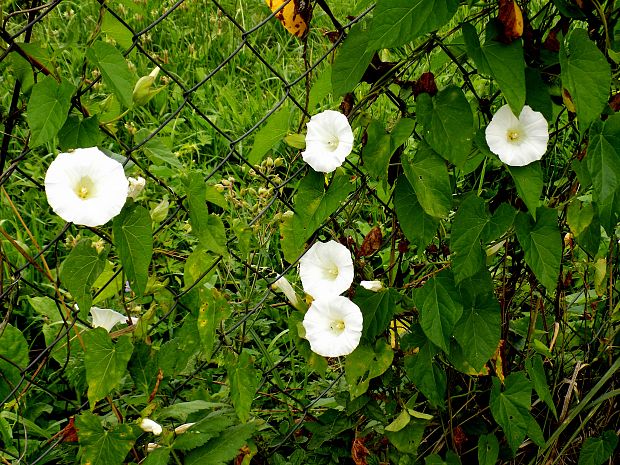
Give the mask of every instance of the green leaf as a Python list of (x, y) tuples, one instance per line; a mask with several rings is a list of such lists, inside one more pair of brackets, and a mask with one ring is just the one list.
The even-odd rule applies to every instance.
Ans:
[(29, 361), (29, 351), (27, 342), (21, 331), (10, 324), (7, 324), (0, 328), (0, 400), (4, 400), (9, 393), (22, 381), (21, 369), (25, 369)]
[(257, 390), (259, 381), (257, 372), (253, 365), (252, 358), (246, 350), (240, 353), (238, 358), (229, 360), (227, 367), (227, 371), (230, 385), (231, 395), (231, 399), (238, 417), (244, 424), (249, 419), (249, 415), (252, 403)]
[(99, 68), (104, 82), (112, 91), (122, 104), (127, 108), (131, 108), (133, 104), (132, 96), (133, 90), (133, 80), (126, 61), (122, 54), (112, 45), (101, 41), (97, 41), (87, 50), (86, 55), (89, 60)]
[(224, 406), (225, 404), (203, 401), (205, 400), (193, 400), (195, 401), (181, 402), (177, 403), (161, 409), (156, 418), (161, 419), (173, 418), (181, 422), (185, 422), (190, 414), (205, 410), (211, 410), (215, 408)]
[(457, 166), (463, 166), (471, 149), (474, 131), (472, 110), (462, 90), (455, 86), (448, 86), (431, 99), (430, 94), (420, 94), (417, 99), (417, 115), (424, 128), (423, 136), (432, 149), (448, 161)]
[(202, 446), (210, 440), (217, 437), (227, 428), (231, 427), (234, 422), (234, 418), (229, 415), (223, 415), (222, 412), (216, 412), (199, 421), (188, 430), (177, 438), (173, 445), (174, 449), (186, 451)]
[[(475, 279), (463, 281), (460, 286), (463, 308), (463, 315), (454, 328), (454, 336), (462, 350), (462, 355), (475, 371), (479, 372), (495, 351), (500, 339), (501, 311), (492, 289), (488, 289), (486, 285), (480, 283)], [(483, 276), (488, 276), (488, 272), (484, 272)]]
[(562, 239), (558, 227), (556, 210), (544, 207), (539, 207), (537, 221), (534, 223), (529, 216), (521, 213), (516, 218), (516, 229), (517, 237), (525, 255), (525, 260), (540, 282), (551, 292), (556, 289), (560, 271), (560, 266), (562, 255)]
[(563, 86), (567, 89), (576, 108), (580, 129), (584, 132), (593, 120), (598, 118), (606, 105), (609, 96), (611, 81), (611, 71), (610, 66), (602, 52), (598, 48), (595, 43), (589, 39), (587, 31), (583, 29), (573, 29), (563, 42), (560, 52), (561, 77)]
[(109, 429), (103, 429), (100, 418), (92, 413), (87, 411), (77, 416), (75, 424), (78, 434), (80, 449), (79, 453), (82, 465), (120, 465), (125, 462), (125, 458), (133, 446), (138, 435), (132, 426), (125, 424), (121, 424)]
[(368, 345), (363, 344), (357, 347), (351, 354), (347, 356), (345, 364), (345, 378), (349, 386), (349, 390), (351, 399), (358, 397), (365, 393), (368, 389), (370, 380), (383, 374), (392, 364), (394, 353), (391, 347), (382, 340), (378, 340), (374, 348)]
[(127, 366), (133, 351), (133, 346), (130, 336), (122, 336), (118, 338), (116, 343), (113, 343), (105, 328), (95, 328), (83, 332), (84, 350), (84, 362), (86, 370), (86, 377), (88, 384), (88, 399), (92, 409), (96, 402), (106, 396), (114, 389), (119, 386), (123, 377), (128, 374)]
[(423, 210), (411, 185), (405, 176), (400, 176), (397, 180), (394, 192), (394, 205), (399, 224), (403, 232), (409, 241), (420, 249), (425, 249), (435, 236), (439, 225), (439, 220), (429, 215)]
[(133, 203), (128, 203), (113, 221), (114, 244), (117, 250), (131, 289), (139, 296), (143, 295), (148, 279), (148, 271), (152, 256), (153, 248), (153, 234), (149, 212), (143, 207)]
[(457, 283), (475, 275), (485, 268), (486, 256), (481, 243), (484, 238), (484, 233), (490, 220), (484, 200), (474, 194), (467, 196), (460, 206), (454, 218), (453, 226), (450, 238), (450, 247), (454, 254), (451, 258), (453, 263), (454, 275)]
[(523, 44), (521, 39), (516, 40), (508, 45), (496, 40), (499, 31), (497, 26), (493, 21), (489, 21), (487, 27), (485, 43), (482, 48), (484, 55), (489, 66), (490, 74), (497, 82), (507, 102), (510, 106), (514, 114), (519, 115), (525, 103), (526, 95), (525, 63), (524, 59)]
[(527, 436), (529, 436), (536, 445), (540, 447), (544, 447), (546, 442), (541, 428), (535, 418), (528, 412), (528, 417)]
[(547, 121), (553, 121), (553, 105), (549, 91), (549, 86), (545, 83), (539, 70), (527, 67), (525, 70), (526, 82), (526, 103), (534, 110), (542, 113)]
[(593, 188), (593, 200), (597, 205), (600, 222), (610, 236), (613, 232), (620, 218), (620, 113), (616, 113), (608, 118), (606, 122), (594, 124), (589, 133), (590, 137), (586, 157), (586, 164), (592, 180)]
[(499, 442), (494, 434), (489, 434), (485, 435), (481, 435), (478, 442), (478, 459), (479, 465), (495, 465), (498, 459), (499, 453)]
[[(149, 452), (146, 458), (140, 465), (168, 465), (171, 452), (170, 447), (161, 446), (150, 452)], [(107, 17), (111, 15), (106, 15)]]
[(531, 384), (523, 372), (516, 372), (507, 376), (505, 380), (505, 390), (502, 391), (500, 383), (497, 378), (493, 378), (493, 385), (489, 404), (492, 415), (497, 422), (502, 428), (505, 434), (509, 445), (514, 453), (518, 448), (525, 437), (528, 430), (528, 424), (530, 416), (529, 411), (531, 403)]
[(399, 452), (416, 456), (418, 448), (422, 440), (427, 423), (426, 421), (412, 418), (406, 426), (397, 432), (392, 432), (386, 431), (386, 435), (389, 440), (396, 448)]
[(502, 203), (493, 214), (489, 221), (484, 233), (486, 242), (494, 241), (498, 239), (509, 230), (509, 228), (513, 225), (517, 212), (514, 207), (506, 203)]
[(222, 255), (228, 255), (228, 250), (226, 244), (226, 233), (224, 225), (222, 221), (217, 215), (209, 214), (205, 200), (206, 196), (206, 187), (202, 175), (196, 172), (193, 172), (189, 174), (187, 190), (191, 225), (194, 233), (198, 238), (202, 247), (206, 249)]
[(385, 427), (385, 431), (391, 432), (395, 432), (399, 431), (405, 427), (409, 422), (411, 418), (409, 414), (406, 409), (400, 413), (398, 417), (387, 426)]
[(602, 433), (600, 437), (593, 437), (587, 438), (584, 442), (579, 455), (578, 465), (602, 465), (610, 459), (613, 455), (618, 443), (618, 437), (613, 430), (607, 430)]
[(445, 370), (432, 361), (437, 352), (437, 348), (431, 343), (427, 342), (420, 347), (418, 353), (412, 356), (405, 356), (404, 362), (407, 375), (418, 388), (434, 408), (443, 408), (445, 403), (445, 399), (447, 387), (447, 378)]
[(549, 388), (543, 365), (542, 359), (540, 355), (533, 355), (532, 357), (526, 360), (526, 370), (533, 383), (533, 387), (540, 398), (549, 408), (555, 417), (557, 418), (557, 413)]
[(431, 279), (421, 288), (416, 290), (414, 297), (414, 302), (420, 313), (420, 324), (423, 331), (432, 343), (441, 348), (444, 352), (448, 353), (451, 339), (457, 322), (462, 316), (463, 308), (460, 302), (460, 297), (455, 285), (452, 273), (448, 271), (443, 271)]
[(334, 96), (340, 96), (352, 91), (362, 78), (372, 59), (374, 52), (368, 49), (368, 26), (365, 21), (355, 25), (351, 28), (347, 37), (341, 47), (332, 66), (331, 77), (332, 89)]
[(403, 166), (405, 174), (415, 192), (419, 202), (426, 213), (432, 217), (441, 218), (447, 217), (452, 206), (452, 191), (448, 171), (444, 160), (438, 155), (427, 145), (422, 143), (413, 157), (410, 155), (403, 155)]
[(468, 56), (473, 60), (475, 65), (480, 73), (490, 76), (492, 71), (482, 49), (476, 28), (471, 23), (464, 23), (462, 27), (462, 32), (464, 41)]
[(533, 218), (536, 219), (536, 211), (540, 204), (540, 199), (543, 188), (543, 175), (540, 162), (537, 161), (525, 166), (519, 167), (507, 167), (515, 183), (518, 195), (524, 202)]
[(151, 131), (145, 128), (142, 128), (135, 134), (134, 139), (135, 143), (140, 143), (149, 136), (151, 138), (140, 147), (151, 163), (158, 165), (163, 163), (175, 168), (182, 169), (184, 166), (162, 139), (157, 136), (151, 137)]
[(185, 458), (185, 465), (224, 465), (228, 463), (238, 455), (240, 450), (255, 431), (257, 426), (253, 423), (245, 423), (247, 424), (236, 425), (227, 429), (215, 438), (209, 441), (203, 446), (190, 452)]
[(202, 294), (204, 298), (202, 305), (200, 307), (197, 320), (198, 330), (200, 337), (204, 354), (207, 359), (211, 357), (216, 340), (216, 332), (222, 321), (226, 319), (231, 313), (230, 305), (226, 299), (217, 289), (214, 288), (206, 291)]
[(380, 0), (375, 7), (373, 21), (370, 28), (368, 50), (374, 50), (397, 47), (413, 40), (421, 35), (439, 28), (449, 21), (456, 12), (458, 5), (458, 0)]
[(61, 282), (70, 292), (77, 303), (80, 310), (80, 317), (84, 320), (89, 313), (92, 302), (91, 287), (99, 275), (104, 270), (108, 253), (107, 249), (100, 253), (95, 249), (89, 239), (82, 239), (76, 245), (62, 264), (60, 270), (60, 278)]
[(271, 149), (277, 144), (288, 134), (290, 109), (286, 106), (282, 106), (272, 114), (268, 118), (265, 125), (256, 133), (252, 147), (248, 157), (249, 164), (255, 165), (259, 164), (270, 149)]
[(292, 263), (300, 256), (304, 249), (305, 243), (330, 215), (336, 211), (341, 204), (354, 189), (354, 185), (350, 182), (349, 177), (340, 170), (337, 170), (328, 188), (325, 188), (324, 175), (310, 170), (301, 181), (294, 202), (296, 211), (294, 215), (285, 219), (280, 226), (282, 251), (286, 260)]
[(378, 121), (372, 121), (367, 129), (367, 142), (363, 149), (362, 156), (364, 166), (370, 175), (381, 180), (386, 179), (389, 162), (392, 154), (390, 144), (391, 140), (390, 136), (385, 130), (382, 123)]
[(358, 287), (355, 295), (354, 302), (359, 306), (363, 316), (363, 337), (369, 341), (373, 341), (376, 337), (387, 329), (396, 310), (396, 302), (399, 296), (397, 292), (392, 290), (388, 290), (380, 292), (374, 292)]
[(364, 166), (370, 175), (382, 181), (386, 181), (388, 176), (388, 167), (391, 159), (396, 150), (405, 143), (413, 131), (415, 124), (414, 120), (406, 118), (401, 118), (395, 126), (390, 134), (385, 131), (382, 123), (373, 120), (367, 128), (367, 142), (363, 150), (362, 157), (364, 162)]
[(312, 110), (320, 104), (332, 91), (332, 67), (328, 67), (316, 76), (316, 79), (312, 85), (308, 100), (308, 108)]
[[(5, 450), (13, 447), (13, 434), (11, 426), (3, 417), (0, 417), (0, 443)], [(0, 394), (0, 396), (4, 396), (4, 394)]]
[(40, 81), (34, 85), (28, 102), (26, 119), (31, 132), (31, 137), (28, 145), (33, 148), (51, 141), (58, 133), (67, 119), (68, 113), (71, 106), (71, 98), (76, 89), (73, 85), (65, 81), (58, 83), (51, 75), (45, 77)]
[(597, 212), (592, 203), (588, 203), (582, 202), (578, 199), (573, 199), (568, 208), (567, 213), (567, 221), (571, 231), (580, 247), (588, 254), (593, 257), (598, 251), (601, 240), (601, 227)]
[(82, 119), (78, 116), (70, 115), (58, 133), (59, 143), (61, 150), (65, 151), (78, 148), (98, 146), (101, 141), (102, 134), (99, 129), (98, 117), (94, 116)]

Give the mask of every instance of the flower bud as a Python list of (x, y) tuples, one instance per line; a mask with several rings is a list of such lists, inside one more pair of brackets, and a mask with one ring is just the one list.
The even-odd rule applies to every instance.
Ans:
[(142, 430), (146, 432), (151, 432), (155, 435), (157, 436), (161, 434), (163, 430), (162, 426), (154, 421), (148, 418), (143, 418), (139, 426)]
[(382, 290), (383, 286), (381, 282), (377, 280), (373, 280), (375, 281), (361, 281), (360, 284), (363, 288), (373, 292), (378, 292)]
[(196, 424), (194, 423), (185, 423), (175, 428), (175, 434), (179, 435), (185, 432), (194, 425)]
[(158, 203), (155, 207), (151, 209), (150, 214), (152, 221), (159, 223), (163, 221), (167, 217), (169, 208), (169, 203), (168, 199), (164, 198), (161, 202)]
[(133, 90), (132, 97), (135, 106), (140, 106), (144, 105), (154, 97), (162, 88), (155, 90), (151, 89), (159, 72), (160, 68), (156, 67), (148, 76), (142, 76), (137, 82)]
[(129, 183), (129, 187), (128, 196), (129, 197), (135, 200), (139, 194), (143, 191), (146, 183), (145, 179), (140, 176), (137, 178), (129, 177), (128, 179)]
[(272, 289), (274, 290), (283, 292), (293, 307), (300, 309), (300, 302), (298, 296), (289, 282), (286, 278), (282, 276), (271, 285)]

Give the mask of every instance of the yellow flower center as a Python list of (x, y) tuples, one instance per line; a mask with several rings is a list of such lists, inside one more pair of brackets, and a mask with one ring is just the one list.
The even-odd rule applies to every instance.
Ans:
[(521, 132), (515, 129), (509, 129), (507, 133), (507, 137), (509, 142), (518, 142), (521, 136)]
[(345, 324), (344, 321), (340, 320), (336, 320), (331, 323), (330, 328), (335, 333), (339, 334), (343, 332), (345, 328)]
[(95, 185), (91, 178), (87, 176), (83, 176), (80, 180), (75, 187), (75, 192), (77, 196), (83, 200), (85, 200), (95, 195)]

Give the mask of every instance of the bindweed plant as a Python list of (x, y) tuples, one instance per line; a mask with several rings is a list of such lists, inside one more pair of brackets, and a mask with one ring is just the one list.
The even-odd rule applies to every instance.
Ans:
[(110, 465), (323, 464), (613, 464), (618, 442), (620, 153), (620, 11), (613, 0), (565, 1), (357, 0), (88, 1), (5, 2), (0, 15), (0, 457), (1, 463)]

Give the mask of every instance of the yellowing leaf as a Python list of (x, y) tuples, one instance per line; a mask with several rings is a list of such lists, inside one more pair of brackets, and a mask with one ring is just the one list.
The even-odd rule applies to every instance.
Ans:
[(311, 9), (310, 2), (305, 0), (290, 0), (282, 9), (281, 7), (288, 0), (265, 0), (270, 9), (275, 12), (275, 16), (290, 33), (302, 39), (308, 32), (311, 13)]

